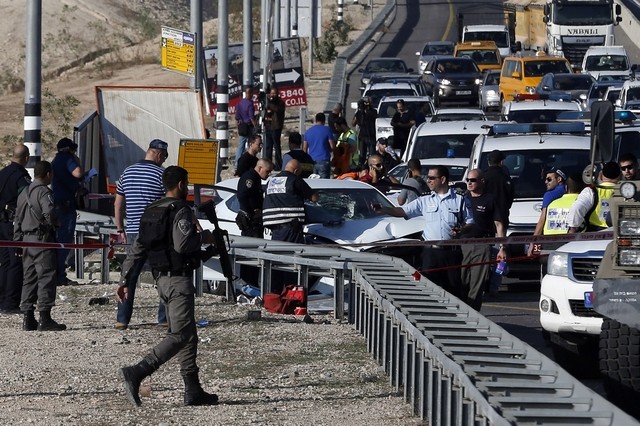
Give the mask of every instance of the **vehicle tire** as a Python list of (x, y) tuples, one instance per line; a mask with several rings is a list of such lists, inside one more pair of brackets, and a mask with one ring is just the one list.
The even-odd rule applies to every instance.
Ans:
[(640, 331), (612, 319), (604, 318), (600, 335), (599, 352), (599, 367), (604, 379), (604, 386), (609, 400), (616, 401), (617, 405), (635, 415), (640, 414), (640, 407), (638, 407), (638, 401), (640, 397)]
[(226, 283), (223, 281), (205, 281), (205, 283), (206, 289), (205, 287), (206, 292), (212, 294), (222, 296), (226, 295)]

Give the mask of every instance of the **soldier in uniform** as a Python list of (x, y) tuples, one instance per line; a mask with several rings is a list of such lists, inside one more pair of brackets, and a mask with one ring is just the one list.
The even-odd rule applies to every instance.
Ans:
[[(20, 307), (24, 314), (23, 331), (58, 331), (65, 330), (67, 326), (58, 323), (51, 318), (50, 311), (55, 304), (57, 283), (56, 276), (56, 256), (55, 249), (26, 247), (23, 251), (23, 271), (24, 277)], [(40, 160), (34, 167), (34, 181), (18, 196), (16, 214), (14, 222), (14, 240), (28, 242), (55, 242), (55, 228), (56, 218), (54, 212), (53, 193), (48, 187), (52, 179), (52, 167), (50, 162)], [(34, 304), (40, 313), (39, 321), (36, 321), (34, 314)]]
[[(18, 194), (31, 183), (31, 179), (25, 167), (29, 157), (29, 150), (25, 145), (19, 144), (14, 149), (11, 163), (0, 171), (0, 240), (13, 241), (13, 221), (15, 214)], [(21, 314), (19, 306), (23, 279), (23, 272), (22, 259), (16, 255), (16, 249), (7, 247), (0, 247), (0, 313), (9, 314)]]
[(264, 230), (262, 222), (262, 210), (264, 194), (262, 187), (262, 180), (266, 180), (269, 176), (273, 168), (273, 163), (267, 159), (259, 159), (255, 168), (244, 173), (239, 179), (237, 196), (240, 206), (240, 210), (236, 218), (236, 222), (241, 230), (241, 235), (256, 238), (263, 238)]
[(169, 333), (137, 364), (119, 369), (118, 374), (125, 384), (126, 395), (130, 402), (136, 406), (140, 406), (139, 387), (142, 380), (153, 373), (164, 363), (177, 356), (185, 386), (184, 405), (215, 405), (218, 401), (217, 395), (205, 392), (200, 385), (198, 374), (199, 369), (196, 363), (198, 341), (194, 309), (195, 302), (194, 295), (193, 272), (200, 264), (202, 244), (214, 243), (214, 238), (209, 230), (198, 232), (195, 216), (186, 201), (188, 190), (188, 172), (179, 166), (170, 166), (163, 172), (163, 184), (166, 190), (166, 197), (152, 203), (147, 208), (141, 219), (138, 238), (123, 265), (121, 279), (116, 291), (116, 298), (122, 302), (128, 295), (128, 276), (138, 263), (148, 260), (157, 283), (157, 290), (166, 307), (169, 326)]

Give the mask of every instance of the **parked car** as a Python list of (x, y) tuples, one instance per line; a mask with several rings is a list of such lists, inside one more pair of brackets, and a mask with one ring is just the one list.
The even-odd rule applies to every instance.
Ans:
[(560, 95), (564, 94), (569, 95), (571, 99), (580, 102), (586, 100), (588, 91), (596, 81), (593, 77), (587, 74), (563, 73), (547, 73), (542, 79), (536, 88), (536, 93), (540, 94), (555, 95)]
[(485, 121), (488, 119), (482, 110), (474, 108), (450, 108), (442, 109), (442, 108), (435, 111), (431, 118), (430, 122), (459, 121)]
[(418, 71), (423, 74), (427, 64), (431, 60), (440, 57), (452, 56), (453, 54), (455, 44), (450, 41), (429, 41), (423, 47), (422, 51), (416, 52), (418, 59)]
[(500, 70), (489, 70), (483, 73), (483, 76), (478, 93), (478, 103), (481, 109), (486, 112), (490, 109), (500, 109), (500, 98), (499, 94), (500, 74)]
[(439, 107), (441, 102), (448, 101), (465, 102), (475, 106), (478, 100), (478, 89), (482, 78), (482, 74), (475, 62), (471, 59), (464, 57), (459, 58), (441, 58), (430, 61), (427, 65), (424, 76), (425, 81), (431, 92), (435, 107)]
[(572, 69), (568, 60), (564, 58), (555, 56), (548, 56), (543, 53), (539, 52), (534, 56), (511, 56), (504, 58), (499, 86), (501, 102), (510, 101), (518, 94), (532, 94), (544, 75), (548, 73), (571, 73)]
[(406, 63), (401, 59), (393, 57), (380, 57), (371, 59), (364, 68), (359, 69), (360, 74), (362, 72), (360, 89), (363, 90), (370, 82), (371, 75), (375, 74), (380, 75), (383, 73), (391, 73), (395, 74), (400, 73), (405, 73), (405, 74), (413, 72), (412, 68), (407, 67)]
[(393, 137), (393, 128), (391, 125), (391, 119), (397, 111), (397, 101), (401, 99), (404, 100), (406, 106), (410, 112), (415, 113), (422, 105), (426, 104), (428, 109), (427, 119), (433, 114), (434, 110), (433, 104), (430, 97), (426, 96), (389, 96), (387, 97), (383, 97), (377, 107), (378, 115), (375, 122), (376, 132), (376, 140), (382, 137), (387, 138)]
[(434, 123), (427, 122), (415, 127), (410, 134), (407, 147), (401, 160), (405, 162), (412, 158), (422, 159), (439, 158), (469, 158), (474, 141), (480, 134), (484, 134), (490, 130), (492, 125), (496, 123), (491, 121), (447, 121)]
[[(363, 97), (371, 97), (371, 105), (374, 107), (379, 104), (380, 100), (384, 97), (395, 96), (399, 97), (420, 96), (420, 95), (416, 87), (412, 83), (406, 82), (384, 82), (380, 83), (368, 84), (363, 93)], [(357, 101), (351, 104), (353, 109), (357, 109)]]

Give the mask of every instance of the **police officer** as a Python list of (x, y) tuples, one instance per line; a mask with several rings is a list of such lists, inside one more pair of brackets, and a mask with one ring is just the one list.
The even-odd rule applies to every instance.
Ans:
[(141, 219), (139, 235), (123, 265), (120, 283), (116, 290), (116, 297), (120, 302), (128, 296), (127, 278), (138, 262), (143, 262), (147, 259), (157, 282), (157, 290), (166, 307), (169, 326), (169, 331), (165, 338), (159, 343), (137, 364), (119, 369), (118, 374), (125, 384), (126, 395), (130, 402), (136, 406), (140, 406), (139, 387), (142, 380), (153, 373), (164, 363), (177, 356), (185, 386), (184, 405), (216, 405), (218, 400), (217, 395), (205, 392), (200, 385), (198, 374), (199, 369), (196, 363), (198, 341), (194, 310), (194, 296), (193, 273), (200, 263), (202, 245), (215, 242), (209, 230), (198, 232), (196, 225), (196, 219), (186, 200), (188, 192), (188, 172), (179, 166), (170, 166), (163, 172), (163, 184), (166, 190), (166, 197), (152, 203), (147, 208)]
[(319, 197), (300, 176), (301, 172), (299, 162), (293, 158), (287, 164), (285, 170), (270, 179), (266, 192), (263, 210), (263, 218), (264, 226), (270, 228), (272, 232), (272, 240), (293, 242), (300, 244), (304, 243), (302, 225), (305, 221), (304, 200), (308, 199), (316, 203)]
[[(545, 224), (543, 230), (543, 235), (550, 235), (565, 234), (569, 231), (568, 214), (572, 205), (575, 203), (578, 196), (585, 186), (580, 174), (571, 174), (566, 181), (566, 193), (559, 198), (551, 202), (547, 208)], [(562, 242), (555, 245), (551, 243), (544, 245), (545, 250), (549, 250), (554, 249), (566, 243)]]
[(237, 196), (240, 206), (240, 210), (236, 218), (236, 222), (241, 230), (241, 235), (256, 238), (263, 238), (264, 230), (262, 222), (262, 212), (264, 193), (262, 186), (262, 180), (266, 180), (270, 174), (273, 168), (273, 163), (267, 159), (259, 159), (255, 168), (245, 172), (239, 179)]
[(621, 170), (617, 162), (608, 162), (603, 165), (601, 170), (598, 175), (597, 184), (595, 188), (587, 187), (580, 192), (575, 202), (571, 207), (567, 219), (569, 227), (569, 233), (574, 233), (578, 232), (585, 227), (587, 232), (594, 232), (608, 228), (607, 217), (609, 216), (610, 200), (614, 193), (616, 185), (620, 180), (621, 176)]
[[(29, 157), (29, 150), (25, 145), (19, 144), (14, 148), (11, 163), (0, 171), (0, 240), (13, 241), (13, 220), (15, 215), (17, 199), (20, 192), (30, 184), (31, 179), (25, 167)], [(23, 277), (22, 259), (16, 255), (16, 248), (0, 247), (0, 313), (9, 314), (17, 314), (21, 313), (19, 306)]]
[[(23, 331), (58, 331), (65, 330), (67, 326), (58, 323), (51, 318), (50, 312), (55, 303), (57, 282), (56, 277), (56, 256), (55, 249), (26, 247), (23, 251), (23, 272), (24, 276), (20, 308), (24, 314)], [(53, 196), (52, 192), (48, 187), (52, 179), (52, 167), (50, 162), (40, 160), (34, 167), (34, 181), (18, 195), (16, 214), (14, 224), (14, 240), (28, 242), (54, 242), (56, 218), (54, 211)], [(34, 315), (34, 305), (37, 305), (40, 316), (37, 322)]]

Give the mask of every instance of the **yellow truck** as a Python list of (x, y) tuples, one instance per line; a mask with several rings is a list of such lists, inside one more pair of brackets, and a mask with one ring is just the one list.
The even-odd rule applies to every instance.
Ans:
[(454, 57), (461, 57), (466, 56), (474, 60), (481, 71), (492, 69), (501, 69), (502, 65), (502, 59), (498, 48), (495, 42), (491, 41), (474, 41), (470, 42), (463, 42), (457, 43), (454, 49)]
[(515, 11), (515, 41), (521, 43), (523, 49), (538, 51), (545, 50), (547, 42), (547, 27), (544, 21), (544, 7), (548, 0), (509, 0), (504, 3), (506, 7)]

